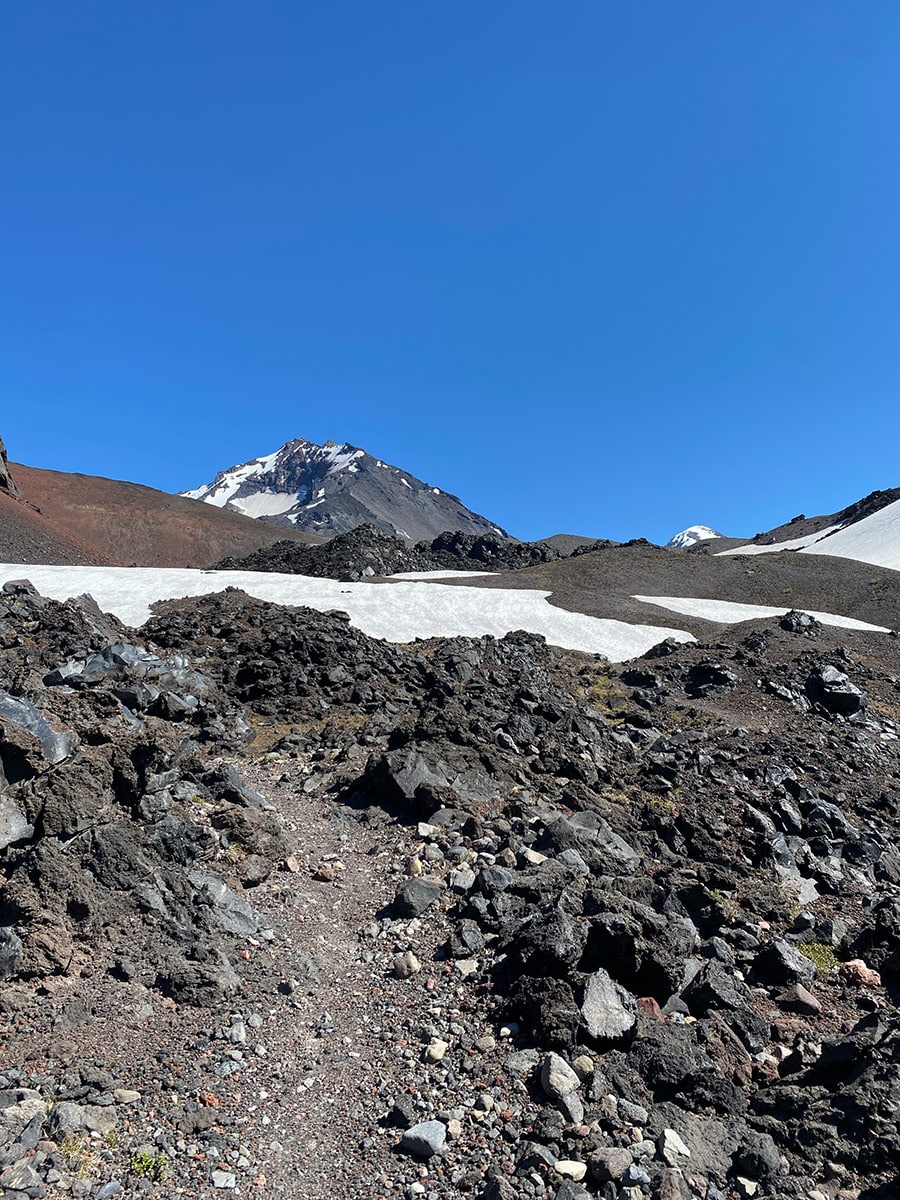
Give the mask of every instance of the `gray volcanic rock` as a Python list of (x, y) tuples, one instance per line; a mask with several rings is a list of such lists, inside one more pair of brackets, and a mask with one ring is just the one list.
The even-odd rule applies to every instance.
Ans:
[[(336, 1121), (329, 1165), (345, 1139), (376, 1132), (376, 1120), (399, 1130), (393, 1151), (425, 1160), (435, 1195), (505, 1200), (534, 1191), (562, 1200), (754, 1196), (807, 1197), (813, 1180), (852, 1180), (862, 1196), (890, 1195), (900, 1155), (896, 1116), (900, 1102), (900, 858), (896, 852), (900, 770), (896, 638), (772, 619), (619, 666), (553, 647), (526, 633), (394, 645), (364, 636), (341, 614), (274, 606), (236, 591), (165, 602), (136, 636), (79, 603), (56, 604), (18, 583), (0, 595), (0, 658), (7, 695), (32, 707), (0, 709), (0, 757), (8, 782), (1, 795), (34, 829), (0, 851), (8, 888), (0, 904), (0, 975), (38, 991), (20, 1027), (54, 1004), (53, 980), (111, 960), (113, 982), (160, 990), (180, 1008), (203, 1003), (215, 1010), (190, 1029), (190, 1050), (241, 1089), (252, 1087), (247, 990), (276, 1017), (272, 999), (284, 996), (291, 1047), (298, 1016), (321, 1036), (329, 1086), (340, 1070), (325, 1040), (357, 1027), (359, 966), (370, 966), (378, 1064), (395, 1059), (361, 1119)], [(263, 797), (276, 774), (283, 795), (313, 794), (347, 854), (372, 864), (346, 930), (361, 933), (360, 959), (313, 991), (305, 954), (295, 960), (279, 926), (287, 906), (320, 848), (300, 823), (296, 855)], [(162, 1055), (148, 1065), (153, 1120), (190, 1136), (220, 1163), (226, 1104), (207, 1114), (199, 1067), (188, 1060), (175, 1119), (162, 1104), (172, 1076)], [(26, 1076), (0, 1089), (0, 1134), (14, 1122), (16, 1162), (30, 1164), (46, 1111), (20, 1108)], [(810, 677), (842, 686), (830, 667), (870, 697), (861, 720), (845, 719), (803, 691)], [(252, 792), (230, 760), (242, 748), (240, 702), (260, 733)], [(67, 758), (49, 763), (31, 709), (78, 735)], [(75, 1077), (54, 1099), (87, 1113), (104, 1105)], [(813, 889), (800, 905), (792, 871)], [(399, 1165), (406, 1177), (425, 1176), (416, 1162)], [(100, 974), (78, 975), (92, 989)]]
[(428, 1158), (441, 1152), (444, 1146), (446, 1138), (446, 1127), (442, 1122), (435, 1120), (429, 1120), (417, 1124), (404, 1132), (401, 1141), (401, 1149), (417, 1157)]
[(394, 907), (401, 916), (410, 917), (417, 917), (432, 905), (439, 901), (441, 896), (441, 889), (439, 885), (431, 881), (418, 878), (410, 878), (401, 886), (396, 895)]
[(321, 446), (298, 437), (275, 452), (219, 473), (213, 482), (185, 492), (184, 496), (272, 523), (328, 536), (344, 533), (364, 523), (411, 541), (434, 537), (448, 530), (507, 537), (496, 525), (466, 508), (457, 498), (347, 443), (339, 445), (329, 441)]
[(15, 842), (29, 838), (34, 834), (34, 826), (29, 824), (22, 812), (13, 804), (0, 796), (0, 851)]
[(830, 664), (816, 671), (807, 682), (807, 691), (812, 699), (822, 704), (828, 711), (845, 716), (851, 716), (866, 708), (868, 701), (866, 695), (850, 681), (847, 675)]
[(18, 497), (19, 493), (18, 489), (10, 473), (7, 455), (2, 438), (0, 438), (0, 491), (4, 491), (13, 496)]
[(178, 653), (166, 659), (119, 639), (124, 630), (85, 599), (61, 603), (43, 598), (25, 583), (7, 584), (0, 594), (0, 670), (11, 691), (0, 690), (0, 866), (7, 889), (0, 902), (0, 978), (26, 983), (50, 974), (66, 974), (98, 951), (106, 936), (141, 946), (142, 970), (179, 1003), (214, 1004), (240, 984), (230, 959), (242, 941), (260, 934), (260, 919), (239, 889), (258, 885), (290, 851), (282, 826), (272, 813), (254, 807), (254, 796), (234, 769), (214, 764), (200, 748), (229, 753), (245, 746), (250, 728), (240, 708)]
[(449, 530), (411, 546), (403, 538), (382, 532), (369, 524), (363, 524), (320, 545), (302, 545), (292, 540), (279, 541), (243, 557), (228, 556), (216, 565), (218, 569), (289, 573), (352, 581), (410, 571), (460, 570), (486, 572), (516, 570), (556, 560), (567, 555), (543, 542), (519, 542), (497, 534), (478, 534)]
[(558, 1054), (551, 1052), (544, 1060), (541, 1070), (541, 1082), (545, 1092), (554, 1102), (559, 1102), (577, 1090), (582, 1085), (579, 1077), (569, 1064)]

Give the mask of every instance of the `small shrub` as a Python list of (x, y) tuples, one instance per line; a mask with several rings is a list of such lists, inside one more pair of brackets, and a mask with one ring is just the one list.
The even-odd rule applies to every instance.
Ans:
[(820, 976), (825, 976), (838, 968), (840, 964), (832, 948), (822, 943), (813, 942), (799, 945), (798, 948), (802, 954), (814, 963)]
[(133, 1174), (158, 1182), (164, 1181), (167, 1177), (168, 1161), (163, 1153), (156, 1155), (149, 1151), (139, 1150), (131, 1154), (130, 1168)]
[(69, 1168), (77, 1178), (85, 1178), (95, 1169), (99, 1161), (96, 1155), (89, 1146), (83, 1136), (72, 1134), (65, 1137), (59, 1146)]

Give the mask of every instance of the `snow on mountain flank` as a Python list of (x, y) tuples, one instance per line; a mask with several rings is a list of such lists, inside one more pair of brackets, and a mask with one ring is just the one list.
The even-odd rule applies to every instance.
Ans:
[(102, 608), (135, 627), (149, 619), (151, 605), (160, 599), (209, 594), (233, 585), (262, 600), (326, 611), (338, 609), (349, 613), (352, 624), (369, 635), (395, 642), (408, 642), (418, 638), (491, 635), (499, 637), (518, 628), (539, 634), (556, 646), (602, 654), (612, 661), (624, 661), (640, 655), (668, 637), (684, 643), (695, 639), (684, 630), (591, 617), (549, 605), (546, 590), (492, 589), (424, 582), (346, 583), (329, 579), (271, 573), (155, 568), (29, 566), (0, 564), (0, 585), (25, 573), (41, 594), (61, 600), (89, 592)]
[(757, 554), (787, 551), (851, 559), (894, 570), (900, 570), (900, 499), (862, 519), (846, 525), (833, 525), (807, 536), (767, 545), (750, 544), (724, 551), (723, 554)]
[(255, 518), (280, 515), (291, 510), (296, 502), (296, 496), (292, 494), (265, 491), (247, 497), (235, 499), (232, 505), (243, 514)]
[(219, 507), (228, 507), (230, 501), (246, 481), (264, 474), (273, 466), (280, 451), (276, 451), (270, 454), (253, 460), (220, 473), (212, 483), (181, 493), (184, 497), (206, 501)]
[(693, 525), (674, 535), (666, 544), (667, 548), (685, 549), (702, 541), (719, 538), (724, 536), (706, 525)]
[(848, 558), (894, 570), (900, 570), (900, 499), (858, 522), (848, 525), (832, 534), (826, 539), (804, 547), (800, 552)]
[[(820, 530), (794, 539), (766, 544), (760, 544), (750, 543), (737, 547), (718, 552), (721, 556), (732, 555), (754, 555), (785, 551), (796, 551), (816, 546), (823, 540), (842, 528), (840, 525), (831, 525)], [(825, 551), (815, 550), (820, 553)]]

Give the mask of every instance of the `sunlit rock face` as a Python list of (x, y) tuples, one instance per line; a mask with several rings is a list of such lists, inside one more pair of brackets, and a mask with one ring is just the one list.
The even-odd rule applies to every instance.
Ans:
[(18, 490), (10, 474), (9, 469), (7, 455), (2, 438), (0, 438), (0, 490), (17, 497), (19, 495)]

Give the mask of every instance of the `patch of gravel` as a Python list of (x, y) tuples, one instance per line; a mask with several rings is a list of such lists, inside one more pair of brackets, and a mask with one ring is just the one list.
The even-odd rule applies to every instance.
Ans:
[[(272, 755), (242, 769), (245, 780), (275, 805), (296, 848), (277, 873), (253, 892), (254, 905), (271, 931), (269, 939), (248, 938), (241, 948), (243, 978), (240, 993), (212, 1010), (181, 1006), (136, 982), (86, 968), (78, 978), (47, 978), (35, 997), (10, 989), (4, 999), (0, 1038), (24, 1067), (0, 1074), (0, 1087), (26, 1087), (57, 1103), (72, 1090), (82, 1105), (99, 1099), (81, 1079), (93, 1069), (110, 1074), (101, 1090), (131, 1093), (125, 1102), (105, 1106), (115, 1124), (110, 1133), (77, 1132), (71, 1144), (42, 1143), (59, 1162), (43, 1195), (122, 1196), (160, 1195), (333, 1198), (459, 1195), (482, 1179), (491, 1157), (484, 1152), (506, 1107), (510, 1119), (522, 1109), (521, 1098), (496, 1085), (509, 1044), (504, 1046), (476, 971), (467, 976), (438, 952), (451, 927), (438, 910), (427, 920), (389, 915), (395, 891), (420, 861), (424, 841), (377, 809), (354, 811), (322, 792), (310, 765)], [(438, 1120), (449, 1132), (444, 1153), (427, 1161), (399, 1150), (403, 1129), (394, 1108), (424, 1121)], [(412, 955), (413, 973), (401, 978), (394, 960)]]

